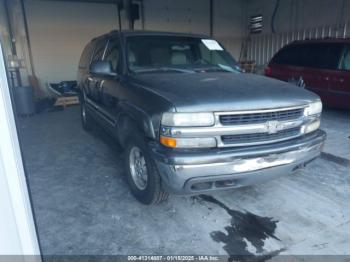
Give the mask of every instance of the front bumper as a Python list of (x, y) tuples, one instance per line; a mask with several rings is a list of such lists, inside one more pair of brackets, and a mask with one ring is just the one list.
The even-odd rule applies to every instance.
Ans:
[(196, 194), (200, 193), (226, 189), (236, 188), (263, 182), (285, 175), (290, 174), (295, 172), (319, 156), (322, 150), (326, 136), (326, 132), (319, 130), (311, 134), (295, 139), (284, 142), (267, 145), (241, 148), (219, 149), (212, 149), (204, 151), (181, 151), (168, 149), (155, 143), (150, 143), (150, 148), (162, 178), (163, 184), (167, 191), (177, 194)]

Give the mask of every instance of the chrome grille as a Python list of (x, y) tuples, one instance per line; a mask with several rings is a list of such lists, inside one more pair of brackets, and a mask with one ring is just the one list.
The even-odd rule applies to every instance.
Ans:
[(299, 108), (297, 109), (293, 109), (281, 111), (262, 112), (256, 113), (233, 114), (225, 115), (220, 115), (219, 119), (221, 124), (225, 126), (232, 125), (237, 125), (254, 124), (265, 123), (268, 121), (288, 121), (295, 120), (301, 117), (303, 114), (304, 108)]
[(296, 127), (298, 128), (290, 128), (292, 129), (283, 130), (279, 132), (274, 134), (264, 133), (242, 134), (238, 135), (227, 135), (221, 136), (221, 138), (222, 142), (226, 145), (230, 145), (232, 144), (238, 146), (236, 145), (245, 144), (243, 145), (252, 144), (257, 144), (266, 143), (284, 140), (290, 139), (294, 137), (296, 137), (300, 135), (300, 127)]

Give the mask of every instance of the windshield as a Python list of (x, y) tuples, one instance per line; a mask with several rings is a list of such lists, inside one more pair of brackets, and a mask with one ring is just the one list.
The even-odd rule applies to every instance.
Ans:
[(230, 72), (241, 72), (237, 63), (228, 52), (223, 49), (219, 43), (211, 39), (203, 39), (192, 37), (170, 36), (131, 36), (127, 38), (127, 60), (129, 71), (136, 73), (159, 72), (178, 72), (176, 73), (217, 71)]

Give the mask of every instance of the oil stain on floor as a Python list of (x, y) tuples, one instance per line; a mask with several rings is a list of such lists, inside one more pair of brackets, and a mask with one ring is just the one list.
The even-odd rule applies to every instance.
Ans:
[[(264, 250), (264, 241), (268, 238), (272, 238), (278, 241), (281, 241), (274, 235), (278, 221), (274, 220), (271, 218), (258, 216), (249, 212), (243, 212), (231, 209), (225, 204), (211, 196), (205, 195), (200, 195), (199, 199), (216, 205), (224, 209), (231, 217), (231, 224), (225, 227), (226, 232), (219, 231), (215, 231), (210, 234), (213, 240), (219, 243), (224, 243), (224, 249), (229, 255), (229, 261), (265, 261), (277, 255), (285, 249), (279, 249), (275, 251), (268, 253)], [(256, 250), (255, 254), (249, 251), (247, 241), (248, 241), (253, 245)], [(256, 255), (261, 254), (263, 255)]]

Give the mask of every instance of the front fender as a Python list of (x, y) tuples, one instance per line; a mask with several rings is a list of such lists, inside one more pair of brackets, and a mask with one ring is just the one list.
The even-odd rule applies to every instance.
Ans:
[[(118, 120), (118, 126), (129, 125), (134, 125), (144, 133), (146, 137), (152, 139), (156, 139), (156, 134), (152, 120), (151, 116), (141, 108), (135, 105), (128, 102), (123, 102), (119, 104), (122, 110), (121, 109), (122, 112), (120, 117)], [(124, 132), (128, 133), (131, 131), (126, 128)], [(120, 134), (122, 138), (128, 135), (126, 134)], [(130, 121), (133, 123), (125, 123), (125, 121)], [(128, 120), (124, 119), (127, 118)], [(123, 128), (120, 129), (123, 130)]]

